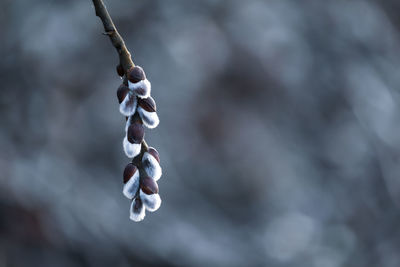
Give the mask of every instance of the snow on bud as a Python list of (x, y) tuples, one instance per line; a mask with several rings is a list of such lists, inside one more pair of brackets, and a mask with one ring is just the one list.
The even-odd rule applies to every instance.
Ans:
[(143, 192), (148, 195), (155, 194), (157, 194), (159, 191), (158, 185), (157, 184), (154, 179), (153, 179), (150, 177), (145, 177), (145, 178), (141, 180), (140, 187)]
[(139, 172), (136, 166), (135, 166), (131, 163), (129, 163), (125, 168), (123, 176), (124, 185), (123, 189), (123, 193), (126, 197), (130, 199), (134, 198), (139, 188), (140, 181), (139, 176)]
[(140, 190), (140, 197), (143, 203), (143, 204), (148, 211), (153, 212), (159, 209), (160, 206), (162, 201), (159, 195), (160, 194), (153, 194), (149, 195)]
[(131, 124), (130, 125), (128, 128), (127, 134), (127, 138), (130, 143), (139, 144), (142, 142), (145, 134), (144, 131), (144, 127), (142, 123), (141, 124), (139, 120), (137, 120)]
[(143, 203), (140, 198), (137, 198), (132, 201), (130, 209), (130, 219), (136, 222), (142, 221), (144, 219), (145, 215), (145, 209)]
[(156, 181), (158, 181), (160, 178), (162, 174), (162, 170), (158, 161), (153, 155), (148, 152), (145, 152), (143, 155), (142, 160), (142, 164), (145, 171), (147, 175), (154, 179)]
[(136, 157), (140, 152), (141, 150), (141, 144), (133, 144), (129, 142), (126, 136), (125, 137), (123, 140), (123, 148), (125, 153), (127, 157), (132, 158)]
[(156, 105), (154, 100), (151, 96), (147, 98), (143, 99), (138, 99), (138, 112), (145, 126), (152, 129), (153, 128), (157, 127), (159, 123), (159, 119), (157, 114), (156, 111)]

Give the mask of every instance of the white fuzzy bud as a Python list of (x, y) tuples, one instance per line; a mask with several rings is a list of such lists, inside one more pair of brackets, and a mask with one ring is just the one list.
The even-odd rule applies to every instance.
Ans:
[(125, 153), (127, 157), (132, 158), (136, 157), (140, 152), (141, 150), (141, 144), (133, 144), (128, 141), (126, 135), (123, 140), (123, 148)]
[(162, 202), (160, 197), (159, 194), (153, 194), (149, 195), (145, 194), (141, 189), (140, 191), (140, 197), (144, 205), (148, 211), (153, 212), (157, 210), (158, 210), (161, 205), (161, 201)]
[(135, 171), (131, 177), (129, 179), (124, 185), (123, 189), (123, 193), (126, 197), (130, 199), (134, 198), (139, 188), (139, 180), (140, 182), (139, 176), (139, 172), (140, 171), (136, 170)]
[(131, 204), (130, 209), (130, 219), (136, 222), (142, 221), (144, 219), (145, 215), (145, 208), (140, 198), (138, 199), (134, 199)]
[(120, 104), (120, 113), (125, 116), (130, 116), (134, 114), (136, 110), (137, 104), (137, 99), (135, 95), (133, 93), (129, 92), (125, 97), (123, 101)]
[(145, 171), (147, 175), (157, 181), (159, 180), (162, 174), (162, 169), (159, 163), (155, 157), (149, 153), (147, 152), (145, 152), (142, 158), (142, 164)]
[(159, 122), (159, 118), (156, 112), (150, 112), (145, 110), (141, 107), (139, 106), (137, 110), (142, 120), (144, 125), (148, 128), (152, 129), (157, 127), (160, 121)]
[(147, 79), (134, 83), (128, 80), (128, 85), (129, 87), (138, 97), (143, 98), (147, 98), (150, 96), (151, 90), (151, 83)]

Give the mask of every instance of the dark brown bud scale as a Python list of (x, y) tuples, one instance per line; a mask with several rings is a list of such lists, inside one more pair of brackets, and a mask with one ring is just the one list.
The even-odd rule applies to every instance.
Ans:
[(123, 181), (125, 185), (135, 173), (137, 171), (137, 167), (131, 163), (130, 163), (125, 167), (123, 175)]
[(159, 163), (160, 163), (160, 159), (158, 151), (154, 148), (153, 147), (149, 147), (148, 149), (148, 153), (152, 155), (158, 162)]
[(143, 192), (148, 195), (155, 194), (157, 194), (159, 191), (158, 186), (154, 179), (153, 179), (149, 177), (144, 177), (146, 178), (142, 179), (140, 186)]
[(139, 121), (135, 121), (128, 127), (127, 138), (130, 143), (140, 144), (143, 140), (145, 132), (144, 131), (144, 126)]
[(156, 104), (153, 98), (151, 97), (150, 97), (143, 99), (139, 98), (138, 103), (138, 105), (146, 111), (151, 112), (156, 112)]
[(145, 95), (146, 93), (146, 89), (142, 87), (139, 87), (135, 89), (135, 92), (139, 95)]
[(135, 201), (134, 210), (134, 211), (138, 211), (142, 206), (142, 202), (140, 198), (138, 197), (133, 201)]
[(121, 64), (119, 64), (116, 66), (116, 70), (119, 76), (122, 77), (123, 77), (125, 73), (124, 74), (124, 70)]
[(140, 66), (136, 66), (129, 69), (127, 75), (129, 81), (133, 83), (136, 83), (142, 80), (145, 80), (146, 78), (145, 72), (143, 70)]
[(120, 105), (122, 102), (125, 98), (129, 91), (129, 89), (126, 85), (122, 84), (121, 84), (118, 89), (117, 92), (117, 97)]

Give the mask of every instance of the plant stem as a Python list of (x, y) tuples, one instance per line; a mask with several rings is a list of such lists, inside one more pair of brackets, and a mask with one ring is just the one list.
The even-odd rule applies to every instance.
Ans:
[(119, 55), (120, 62), (125, 72), (132, 67), (135, 66), (131, 58), (131, 55), (127, 48), (123, 39), (118, 32), (109, 14), (107, 9), (104, 4), (103, 0), (92, 0), (94, 5), (96, 15), (100, 18), (103, 24), (105, 32), (104, 34), (109, 36), (110, 40), (117, 51)]
[[(103, 0), (92, 0), (95, 9), (95, 13), (101, 20), (103, 24), (105, 30), (104, 34), (109, 36), (113, 46), (114, 46), (118, 53), (120, 62), (123, 68), (125, 73), (126, 78), (126, 73), (130, 68), (135, 66), (131, 58), (131, 55), (127, 48), (123, 39), (117, 30), (107, 9), (104, 4)], [(142, 146), (141, 153), (137, 159), (141, 160), (143, 153), (148, 150), (148, 146), (145, 140), (142, 140)], [(135, 163), (140, 164), (140, 162)]]

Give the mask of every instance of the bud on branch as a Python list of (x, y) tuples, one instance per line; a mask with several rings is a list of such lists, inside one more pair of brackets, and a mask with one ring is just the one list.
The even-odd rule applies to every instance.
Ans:
[(140, 221), (144, 219), (145, 215), (145, 210), (152, 212), (156, 211), (161, 205), (161, 199), (159, 195), (159, 190), (157, 182), (160, 178), (162, 174), (159, 155), (156, 149), (148, 146), (144, 139), (145, 134), (144, 130), (144, 126), (151, 129), (157, 127), (159, 123), (159, 119), (156, 110), (156, 104), (154, 100), (151, 96), (151, 83), (147, 78), (143, 68), (137, 66), (132, 62), (131, 55), (125, 45), (124, 41), (118, 32), (102, 0), (92, 0), (94, 5), (96, 14), (101, 20), (104, 26), (105, 34), (109, 37), (119, 56), (119, 63), (116, 67), (117, 74), (123, 79), (123, 83), (119, 87), (117, 91), (117, 95), (120, 113), (126, 117), (125, 136), (123, 140), (123, 148), (127, 157), (132, 158), (132, 162), (127, 165), (123, 173), (123, 193), (127, 198), (131, 200), (130, 213), (130, 219), (134, 221)]

